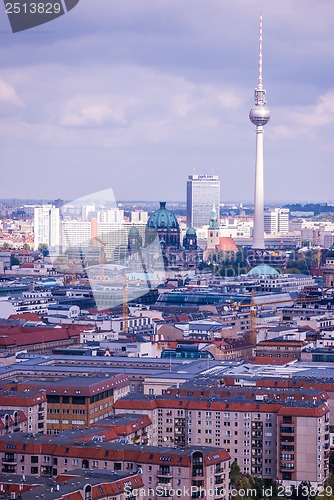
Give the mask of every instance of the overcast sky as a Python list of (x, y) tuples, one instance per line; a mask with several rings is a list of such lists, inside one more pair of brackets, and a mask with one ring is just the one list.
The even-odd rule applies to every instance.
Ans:
[(267, 201), (333, 201), (334, 135), (334, 0), (80, 0), (78, 6), (57, 20), (25, 32), (12, 34), (2, 2), (0, 28), (0, 159), (1, 169), (0, 198), (75, 198), (110, 187), (118, 200), (184, 200), (187, 175), (193, 173), (219, 174), (221, 181), (221, 200), (251, 200), (253, 196), (255, 150), (255, 128), (248, 119), (257, 80), (259, 10), (263, 9), (264, 61), (264, 82), (272, 119), (265, 129), (265, 197)]

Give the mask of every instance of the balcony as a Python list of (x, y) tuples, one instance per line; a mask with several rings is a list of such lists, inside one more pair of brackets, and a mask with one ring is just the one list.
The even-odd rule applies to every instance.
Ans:
[(17, 460), (14, 456), (12, 457), (6, 457), (2, 459), (2, 463), (5, 464), (10, 464), (15, 465), (17, 464)]
[(215, 485), (220, 485), (224, 484), (225, 480), (225, 477), (220, 477), (215, 480)]
[(215, 476), (218, 476), (224, 473), (225, 471), (225, 469), (221, 468), (217, 468), (214, 473)]
[(173, 477), (173, 475), (170, 470), (160, 470), (157, 472), (157, 476), (169, 477)]
[(203, 477), (204, 473), (203, 474), (203, 469), (193, 469), (192, 473), (192, 477)]
[(295, 469), (295, 464), (293, 463), (280, 463), (280, 470), (285, 471), (294, 471)]
[(2, 473), (16, 473), (16, 465), (10, 465), (6, 464), (2, 469)]
[(295, 429), (294, 428), (294, 427), (281, 426), (280, 428), (280, 432), (286, 434), (294, 434)]
[(171, 480), (167, 482), (162, 482), (158, 480), (157, 485), (160, 489), (162, 488), (167, 490), (167, 489), (172, 487), (172, 483)]

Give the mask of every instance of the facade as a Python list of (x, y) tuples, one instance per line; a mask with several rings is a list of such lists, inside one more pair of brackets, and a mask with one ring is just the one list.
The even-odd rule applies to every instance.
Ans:
[[(11, 463), (11, 469), (6, 473), (37, 477), (41, 476), (52, 477), (67, 473), (71, 477), (71, 470), (78, 468), (86, 470), (95, 469), (101, 469), (107, 472), (114, 471), (138, 474), (144, 486), (139, 491), (139, 497), (148, 500), (156, 500), (162, 497), (185, 500), (190, 497), (197, 498), (211, 498), (215, 500), (229, 500), (229, 478), (230, 456), (225, 450), (212, 447), (194, 447), (183, 449), (178, 449), (148, 446), (142, 447), (117, 443), (88, 441), (83, 447), (68, 434), (57, 437), (50, 443), (39, 438), (32, 439), (18, 433), (10, 440), (7, 436), (0, 437), (0, 458)], [(92, 497), (84, 495), (86, 500)], [(111, 494), (108, 498), (114, 498)]]
[(11, 499), (20, 498), (24, 495), (24, 500), (34, 500), (37, 498), (43, 498), (43, 500), (124, 500), (127, 498), (131, 500), (138, 497), (143, 486), (143, 484), (140, 476), (132, 472), (109, 472), (97, 469), (91, 470), (75, 469), (59, 475), (55, 479), (55, 483), (49, 479), (49, 485), (45, 480), (45, 473), (41, 478), (25, 476), (25, 480), (22, 482), (22, 474), (8, 476), (4, 474), (0, 475), (0, 491)]
[(285, 234), (289, 233), (289, 216), (290, 212), (289, 209), (279, 208), (275, 208), (264, 212), (264, 229), (265, 233), (273, 235), (278, 234)]
[(218, 175), (189, 175), (187, 182), (187, 226), (197, 229), (208, 224), (210, 216), (213, 204), (219, 211), (220, 203), (220, 183)]
[(334, 286), (334, 246), (331, 246), (328, 251), (324, 268), (322, 269), (324, 280), (324, 287), (327, 288), (333, 288)]
[(46, 433), (46, 423), (47, 409), (46, 396), (45, 392), (39, 392), (35, 390), (25, 392), (22, 390), (16, 391), (14, 385), (10, 384), (5, 384), (1, 386), (0, 404), (1, 412), (3, 413), (4, 427), (0, 426), (0, 434), (20, 431), (35, 434), (42, 433)]
[(29, 381), (19, 384), (20, 389), (28, 391), (41, 389), (45, 391), (47, 402), (47, 428), (43, 431), (52, 436), (59, 433), (59, 432), (78, 428), (83, 429), (94, 426), (98, 421), (109, 417), (112, 413), (112, 406), (117, 399), (128, 394), (130, 389), (129, 381), (127, 375), (114, 375), (116, 376), (103, 378), (95, 377), (64, 377), (57, 380), (49, 381)]
[(69, 221), (61, 221), (61, 238), (62, 250), (63, 252), (72, 247), (86, 247), (90, 245), (91, 237), (91, 222), (84, 222), (73, 220)]
[(300, 360), (301, 358), (302, 350), (306, 347), (307, 343), (303, 341), (299, 340), (288, 340), (284, 339), (274, 338), (275, 339), (261, 341), (257, 344), (255, 352), (257, 357), (267, 357), (296, 359)]
[(149, 414), (153, 424), (152, 441), (159, 446), (166, 445), (183, 448), (190, 446), (214, 446), (218, 448), (224, 448), (239, 465), (243, 473), (260, 476), (265, 479), (280, 480), (286, 485), (298, 484), (302, 481), (309, 481), (313, 485), (322, 485), (329, 475), (329, 407), (324, 401), (282, 401), (261, 396), (253, 399), (237, 396), (230, 391), (230, 396), (221, 397), (213, 394), (209, 397), (193, 395), (192, 386), (184, 396), (178, 393), (159, 396), (141, 396), (131, 395), (115, 404), (116, 414), (130, 411)]
[(48, 248), (53, 247), (58, 247), (60, 240), (60, 229), (59, 208), (57, 208), (53, 205), (45, 205), (34, 208), (34, 249), (37, 250), (40, 244), (46, 244)]

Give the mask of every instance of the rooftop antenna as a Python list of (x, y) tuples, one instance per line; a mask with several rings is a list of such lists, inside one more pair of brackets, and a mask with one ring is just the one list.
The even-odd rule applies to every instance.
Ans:
[(263, 59), (262, 50), (262, 45), (263, 41), (262, 32), (262, 11), (260, 11), (260, 21), (259, 40), (259, 71), (258, 84), (258, 88), (260, 91), (263, 87), (263, 62), (262, 57)]

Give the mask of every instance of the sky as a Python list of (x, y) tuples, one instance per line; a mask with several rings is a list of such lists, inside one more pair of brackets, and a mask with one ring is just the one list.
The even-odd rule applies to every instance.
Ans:
[(328, 0), (80, 0), (79, 4), (65, 15), (47, 24), (13, 35), (2, 2), (0, 6), (0, 198), (54, 198), (73, 199), (108, 188), (113, 189), (117, 200), (185, 200), (187, 175), (192, 174), (218, 174), (221, 180), (221, 201), (247, 201), (253, 198), (255, 156), (255, 128), (247, 118), (254, 101), (254, 89), (257, 83), (259, 12), (263, 11), (263, 77), (272, 120), (265, 128), (265, 198), (267, 202), (333, 201), (334, 133), (334, 1)]

